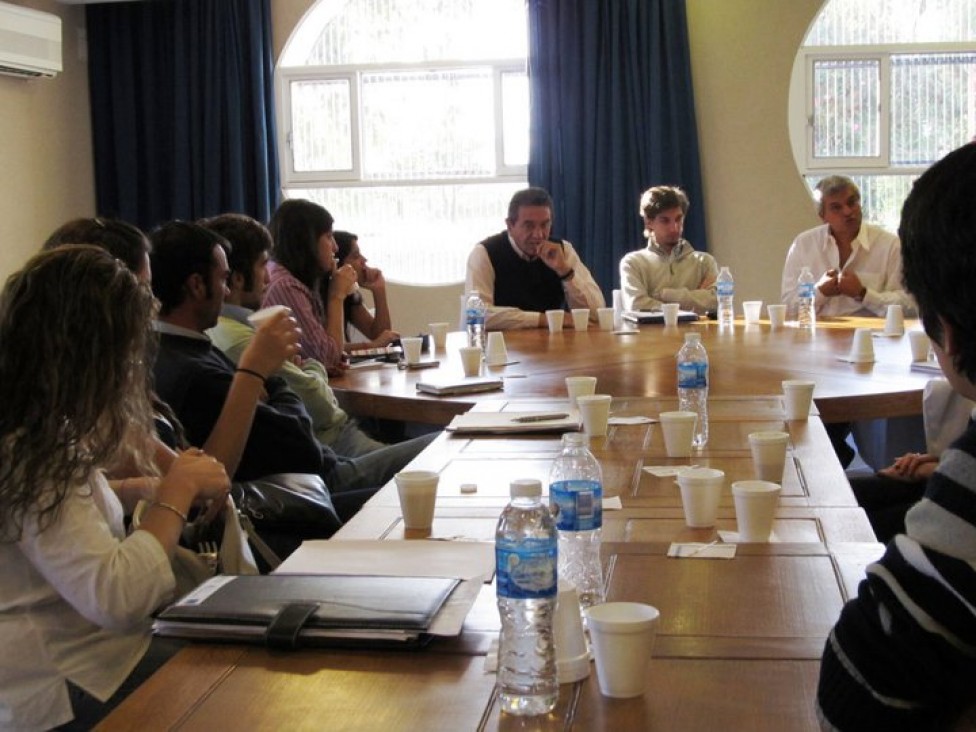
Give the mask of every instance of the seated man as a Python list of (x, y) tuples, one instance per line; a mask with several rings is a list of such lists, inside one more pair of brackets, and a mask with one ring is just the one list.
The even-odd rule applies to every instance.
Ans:
[[(869, 566), (856, 598), (846, 604), (824, 648), (818, 691), (818, 711), (823, 729), (854, 730), (901, 730), (948, 729), (976, 697), (976, 425), (971, 425), (942, 455), (921, 499), (905, 516), (906, 533), (897, 535), (879, 561)], [(976, 210), (971, 204), (976, 193), (976, 145), (969, 144), (947, 155), (917, 180), (903, 207), (900, 230), (906, 289), (917, 299), (923, 323), (944, 374), (954, 389), (966, 398), (976, 399), (976, 327), (972, 315), (976, 307)]]
[(797, 306), (798, 277), (805, 265), (817, 279), (815, 305), (817, 315), (834, 316), (855, 315), (884, 317), (889, 304), (901, 304), (907, 316), (915, 313), (915, 303), (903, 286), (899, 238), (878, 227), (862, 222), (861, 194), (855, 183), (847, 176), (829, 176), (817, 184), (814, 194), (823, 224), (797, 235), (788, 252), (782, 274), (781, 299), (794, 312)]
[(601, 290), (569, 242), (549, 240), (552, 221), (552, 201), (545, 189), (529, 188), (515, 193), (510, 202), (506, 222), (507, 229), (475, 245), (467, 261), (466, 292), (477, 291), (487, 306), (486, 328), (490, 330), (547, 327), (545, 310), (565, 308), (588, 308), (592, 311), (606, 304)]
[(263, 324), (254, 334), (254, 343), (266, 342), (268, 348), (248, 348), (249, 353), (268, 351), (269, 357), (250, 360), (247, 367), (237, 366), (209, 341), (204, 331), (216, 325), (224, 300), (229, 272), (227, 253), (231, 248), (223, 237), (195, 224), (171, 222), (151, 233), (152, 288), (161, 305), (157, 329), (161, 336), (154, 372), (157, 391), (176, 413), (191, 444), (202, 446), (223, 414), (225, 402), (238, 405), (233, 422), (237, 431), (227, 430), (227, 440), (233, 440), (239, 457), (235, 467), (226, 467), (235, 480), (250, 480), (277, 473), (316, 473), (325, 480), (340, 518), (345, 520), (412, 458), (416, 451), (410, 445), (403, 455), (392, 446), (357, 458), (340, 457), (313, 437), (309, 416), (300, 399), (274, 374), (283, 362), (279, 341), (287, 344), (283, 355), (292, 356), (297, 353), (297, 335), (294, 320), (283, 314)]
[[(246, 318), (259, 307), (268, 282), (267, 264), (273, 241), (266, 227), (250, 217), (239, 214), (226, 214), (202, 221), (201, 225), (226, 239), (230, 243), (228, 289), (217, 325), (207, 330), (207, 335), (234, 363), (238, 363), (241, 355), (254, 338), (255, 328)], [(411, 460), (425, 448), (437, 435), (431, 434), (394, 446), (388, 446), (370, 437), (341, 409), (329, 384), (325, 367), (313, 359), (301, 359), (300, 365), (292, 360), (286, 361), (276, 373), (301, 399), (311, 419), (313, 432), (319, 441), (329, 446), (339, 455), (357, 457), (380, 450), (394, 450), (403, 459)]]
[(644, 235), (648, 240), (646, 248), (626, 254), (620, 262), (620, 277), (624, 308), (632, 310), (659, 310), (662, 303), (678, 303), (682, 309), (695, 311), (700, 314), (717, 308), (716, 283), (718, 268), (715, 259), (709, 254), (695, 250), (689, 242), (682, 238), (684, 220), (689, 206), (687, 195), (681, 188), (670, 186), (656, 186), (644, 192), (640, 201), (640, 213), (644, 222)]

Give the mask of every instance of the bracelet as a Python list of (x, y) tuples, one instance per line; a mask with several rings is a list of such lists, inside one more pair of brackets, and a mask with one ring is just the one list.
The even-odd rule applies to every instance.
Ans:
[(571, 268), (567, 273), (559, 277), (560, 281), (565, 281), (573, 277), (575, 273), (575, 269)]
[(235, 372), (239, 373), (243, 373), (254, 377), (258, 379), (263, 383), (267, 382), (266, 381), (266, 377), (254, 370), (242, 367), (236, 367)]
[(173, 505), (162, 501), (154, 501), (151, 505), (156, 507), (160, 507), (170, 511), (178, 516), (185, 525), (188, 522), (188, 518), (187, 514), (181, 511)]

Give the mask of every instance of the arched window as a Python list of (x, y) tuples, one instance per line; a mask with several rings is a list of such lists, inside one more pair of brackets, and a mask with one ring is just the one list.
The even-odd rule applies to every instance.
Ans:
[(525, 0), (319, 0), (298, 25), (283, 53), (276, 72), (282, 178), (286, 196), (309, 198), (325, 206), (336, 218), (336, 228), (356, 232), (365, 255), (393, 281), (425, 283), (462, 281), (469, 248), (482, 238), (501, 230), (510, 194), (526, 185), (528, 150), (527, 34)]
[(973, 139), (976, 127), (976, 0), (828, 0), (812, 25), (796, 59), (790, 93), (790, 129), (796, 163), (811, 189), (821, 177), (836, 173), (850, 175), (862, 189), (865, 218), (896, 231), (902, 203), (916, 177), (947, 152)]

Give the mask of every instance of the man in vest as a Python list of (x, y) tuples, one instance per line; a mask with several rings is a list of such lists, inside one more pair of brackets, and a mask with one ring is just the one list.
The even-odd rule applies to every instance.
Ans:
[[(547, 327), (545, 311), (550, 309), (589, 308), (593, 317), (596, 308), (605, 306), (603, 294), (591, 274), (568, 241), (550, 239), (553, 206), (550, 195), (542, 188), (528, 188), (515, 193), (510, 202), (505, 230), (484, 240), (473, 248), (467, 262), (466, 292), (478, 291), (488, 308), (486, 326), (488, 330)], [(567, 318), (567, 326), (572, 327), (572, 320)]]

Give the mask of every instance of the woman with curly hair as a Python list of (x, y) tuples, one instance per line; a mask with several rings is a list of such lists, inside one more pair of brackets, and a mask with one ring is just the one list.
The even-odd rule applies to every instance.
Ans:
[(111, 470), (156, 476), (147, 355), (154, 301), (150, 292), (125, 266), (100, 249), (87, 246), (68, 246), (39, 254), (9, 278), (0, 298), (0, 459), (0, 646), (5, 650), (0, 665), (0, 729), (42, 729), (71, 723), (68, 728), (88, 729), (176, 650), (170, 642), (151, 639), (150, 615), (172, 598), (175, 582), (170, 561), (192, 506), (209, 502), (211, 513), (225, 501), (230, 483), (220, 463), (196, 449), (178, 455), (161, 478), (138, 529), (126, 535), (122, 520), (129, 503), (143, 496), (111, 491), (104, 473)]

